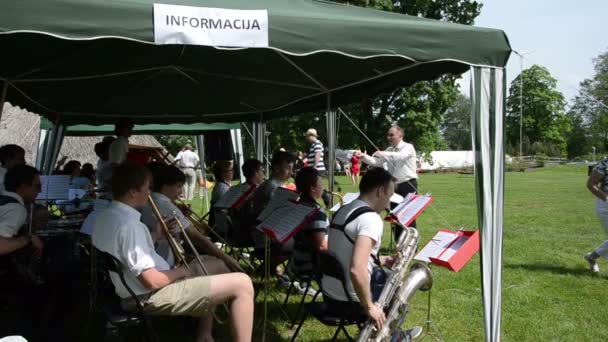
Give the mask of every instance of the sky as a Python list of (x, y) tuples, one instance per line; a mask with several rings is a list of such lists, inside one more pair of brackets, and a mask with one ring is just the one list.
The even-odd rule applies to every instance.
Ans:
[[(593, 76), (593, 58), (608, 50), (608, 0), (581, 0), (577, 1), (555, 0), (481, 0), (483, 7), (480, 15), (475, 19), (475, 26), (496, 28), (505, 31), (510, 42), (512, 49), (521, 53), (530, 53), (524, 55), (524, 69), (536, 63), (547, 68), (554, 78), (558, 80), (557, 89), (562, 92), (566, 100), (570, 103), (578, 91), (580, 81)], [(511, 82), (520, 72), (520, 59), (516, 54), (512, 54), (507, 65), (507, 89)], [(467, 72), (460, 82), (462, 93), (469, 94), (469, 77)]]

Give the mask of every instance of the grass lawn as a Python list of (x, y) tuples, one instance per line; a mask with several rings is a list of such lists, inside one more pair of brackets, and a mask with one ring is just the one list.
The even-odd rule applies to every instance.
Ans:
[[(608, 316), (608, 307), (600, 302), (607, 289), (606, 263), (599, 263), (604, 271), (598, 276), (591, 275), (582, 256), (595, 247), (605, 238), (595, 213), (593, 197), (586, 189), (586, 167), (561, 166), (528, 172), (507, 173), (506, 177), (504, 239), (503, 251), (502, 336), (504, 341), (608, 341), (608, 331), (601, 322)], [(446, 341), (483, 341), (483, 314), (481, 292), (479, 255), (476, 255), (458, 274), (432, 265), (434, 285), (432, 292), (432, 318), (435, 329), (439, 331)], [(441, 228), (457, 228), (477, 229), (476, 203), (473, 176), (453, 174), (421, 174), (419, 182), (420, 192), (432, 192), (435, 202), (417, 219), (423, 245)], [(267, 340), (287, 340), (291, 335), (287, 321), (278, 311), (278, 305), (271, 299), (268, 313)], [(334, 331), (311, 318), (306, 321), (299, 336), (301, 341), (322, 341), (330, 339)], [(406, 326), (425, 325), (428, 293), (420, 292), (414, 298), (410, 315), (406, 322)], [(344, 177), (337, 177), (344, 193), (355, 190)], [(383, 246), (389, 246), (390, 231), (385, 227)], [(285, 297), (282, 291), (275, 289), (271, 292), (280, 302)], [(256, 323), (264, 315), (260, 304), (256, 309)], [(294, 309), (299, 298), (293, 295), (290, 308)], [(260, 341), (261, 335), (259, 327), (253, 340)]]

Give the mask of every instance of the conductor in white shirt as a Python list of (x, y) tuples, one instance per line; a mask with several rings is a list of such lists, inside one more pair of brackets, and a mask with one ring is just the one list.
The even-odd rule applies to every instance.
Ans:
[(183, 148), (183, 150), (178, 153), (174, 161), (184, 174), (186, 178), (183, 188), (183, 192), (184, 196), (187, 200), (192, 200), (194, 196), (195, 185), (196, 179), (196, 174), (195, 169), (200, 162), (199, 156), (194, 152), (192, 150), (192, 145), (188, 143)]
[[(417, 189), (416, 156), (416, 152), (413, 145), (403, 141), (404, 133), (401, 127), (395, 125), (390, 127), (387, 133), (387, 138), (389, 145), (384, 151), (377, 151), (371, 156), (364, 153), (358, 153), (362, 161), (371, 166), (385, 167), (390, 174), (396, 179), (395, 193), (404, 197), (411, 193), (417, 193)], [(395, 227), (395, 240), (398, 240), (402, 230), (400, 227)], [(416, 227), (415, 221), (410, 226)]]

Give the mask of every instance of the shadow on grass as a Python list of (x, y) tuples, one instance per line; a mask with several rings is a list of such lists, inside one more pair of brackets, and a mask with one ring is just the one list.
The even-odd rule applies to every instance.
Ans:
[(505, 264), (503, 268), (510, 269), (519, 269), (531, 271), (542, 272), (548, 272), (563, 275), (588, 276), (586, 277), (600, 278), (608, 280), (608, 275), (600, 275), (592, 273), (589, 269), (585, 268), (571, 268), (563, 266), (551, 264)]

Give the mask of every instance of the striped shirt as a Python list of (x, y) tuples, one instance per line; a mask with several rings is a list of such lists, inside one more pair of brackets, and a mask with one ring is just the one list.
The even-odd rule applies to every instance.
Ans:
[[(315, 141), (315, 142), (310, 145), (309, 150), (307, 156), (307, 167), (313, 167), (319, 171), (325, 171), (326, 169), (323, 160), (324, 152), (323, 144), (318, 140)], [(317, 152), (321, 152), (321, 156), (319, 160), (315, 166), (315, 156)]]
[(313, 216), (311, 221), (294, 236), (294, 249), (289, 267), (293, 271), (297, 273), (309, 273), (315, 270), (315, 256), (317, 253), (317, 248), (314, 244), (312, 238), (312, 233), (322, 232), (327, 235), (329, 223), (326, 214), (316, 201), (308, 197), (302, 197), (300, 203), (309, 206), (314, 207), (320, 210)]
[(594, 167), (593, 171), (598, 173), (604, 176), (603, 180), (602, 181), (602, 191), (608, 191), (608, 158), (607, 158), (597, 163), (598, 164)]

